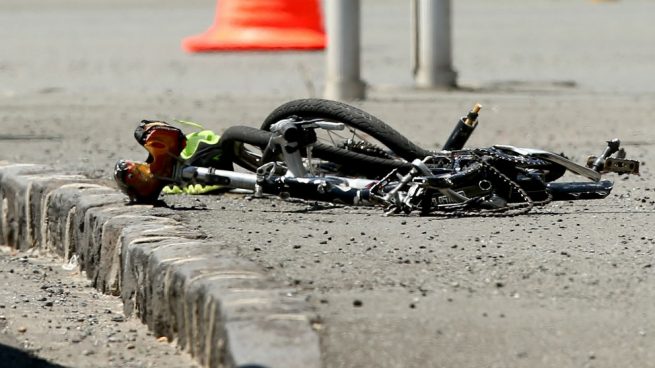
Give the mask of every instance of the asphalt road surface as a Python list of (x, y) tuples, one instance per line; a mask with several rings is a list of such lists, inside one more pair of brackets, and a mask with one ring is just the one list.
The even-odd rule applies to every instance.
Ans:
[[(476, 102), (484, 104), (480, 125), (469, 145), (511, 144), (563, 152), (578, 162), (602, 151), (605, 140), (620, 137), (630, 156), (643, 162), (641, 177), (616, 177), (613, 195), (602, 201), (552, 203), (525, 216), (502, 218), (383, 217), (380, 210), (336, 207), (315, 208), (308, 204), (273, 199), (250, 200), (238, 195), (208, 196), (164, 196), (169, 207), (156, 210), (185, 220), (265, 267), (276, 278), (298, 288), (319, 312), (322, 356), (326, 367), (382, 366), (503, 367), (655, 367), (654, 248), (655, 184), (650, 168), (655, 160), (655, 136), (651, 119), (655, 112), (653, 27), (649, 19), (655, 5), (646, 1), (591, 2), (461, 0), (454, 4), (454, 63), (465, 89), (439, 92), (410, 90), (409, 18), (402, 2), (363, 0), (363, 76), (371, 85), (369, 100), (354, 104), (369, 111), (425, 147), (438, 148), (457, 119)], [(214, 3), (207, 1), (84, 2), (68, 0), (39, 4), (35, 1), (11, 1), (0, 3), (0, 38), (4, 42), (0, 65), (0, 159), (16, 162), (41, 162), (76, 170), (107, 179), (118, 158), (145, 159), (145, 153), (132, 139), (133, 128), (143, 118), (196, 120), (219, 132), (233, 124), (259, 125), (269, 111), (289, 99), (321, 95), (324, 54), (315, 53), (187, 55), (179, 50), (180, 38), (204, 30), (211, 21)]]

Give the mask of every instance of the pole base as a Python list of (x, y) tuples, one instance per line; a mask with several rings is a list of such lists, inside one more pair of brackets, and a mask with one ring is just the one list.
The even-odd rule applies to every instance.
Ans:
[(364, 99), (366, 94), (366, 83), (360, 80), (352, 81), (345, 81), (347, 80), (338, 81), (327, 79), (324, 93), (324, 97), (328, 99), (345, 101), (360, 100)]
[(415, 75), (416, 88), (433, 89), (452, 88), (456, 87), (457, 72), (449, 68), (433, 70), (428, 68), (418, 69)]

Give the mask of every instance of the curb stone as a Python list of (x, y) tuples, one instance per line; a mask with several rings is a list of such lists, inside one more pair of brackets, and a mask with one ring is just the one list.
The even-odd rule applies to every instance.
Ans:
[(126, 206), (124, 196), (114, 189), (80, 175), (62, 173), (44, 165), (12, 164), (0, 161), (0, 242), (20, 250), (39, 249), (54, 253), (68, 260), (76, 255), (80, 269), (92, 280), (94, 286), (106, 293), (121, 296), (126, 316), (135, 315), (158, 336), (164, 336), (192, 355), (203, 365), (209, 367), (321, 367), (318, 334), (310, 327), (315, 315), (308, 303), (296, 295), (294, 290), (275, 282), (253, 262), (238, 257), (234, 247), (208, 240), (204, 234), (190, 229), (177, 220), (153, 215), (152, 206)]

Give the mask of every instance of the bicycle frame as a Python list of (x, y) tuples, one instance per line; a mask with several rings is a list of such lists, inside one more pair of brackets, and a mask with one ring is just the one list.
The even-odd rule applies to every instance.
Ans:
[[(438, 212), (450, 212), (458, 215), (470, 210), (495, 214), (514, 209), (515, 214), (529, 211), (535, 205), (545, 204), (552, 200), (596, 199), (607, 197), (614, 186), (611, 181), (601, 180), (601, 170), (625, 173), (638, 173), (638, 162), (625, 159), (618, 140), (609, 141), (608, 146), (599, 157), (591, 157), (587, 167), (576, 164), (562, 156), (545, 151), (504, 146), (464, 150), (460, 149), (472, 131), (479, 106), (466, 117), (461, 119), (448, 142), (452, 150), (437, 152), (421, 160), (415, 159), (411, 164), (411, 169), (402, 175), (395, 169), (379, 180), (362, 179), (334, 176), (316, 176), (313, 169), (312, 148), (317, 139), (315, 129), (340, 130), (344, 128), (344, 124), (317, 120), (299, 121), (284, 118), (271, 126), (272, 134), (262, 154), (261, 162), (268, 162), (259, 167), (255, 174), (188, 165), (178, 157), (182, 148), (170, 126), (161, 127), (164, 123), (143, 121), (137, 139), (150, 153), (152, 159), (130, 171), (125, 161), (118, 162), (115, 176), (121, 188), (134, 200), (153, 201), (166, 184), (187, 185), (191, 184), (220, 185), (229, 188), (252, 190), (257, 197), (266, 194), (310, 200), (360, 206), (367, 205), (385, 206), (388, 213), (410, 212), (418, 210), (423, 214)], [(566, 170), (588, 178), (593, 182), (546, 182), (540, 169), (544, 165), (558, 168), (556, 179)], [(146, 183), (145, 189), (137, 186), (131, 187), (126, 178), (131, 180), (135, 171), (140, 184)], [(145, 134), (149, 127), (145, 122), (164, 130), (163, 134)], [(270, 159), (279, 154), (283, 156), (283, 165)], [(302, 150), (306, 150), (306, 161), (303, 161)], [(463, 131), (463, 124), (470, 127)], [(493, 165), (498, 162), (500, 169)], [(282, 166), (285, 173), (279, 172)]]
[[(183, 184), (219, 185), (231, 188), (251, 190), (257, 195), (268, 194), (304, 199), (355, 205), (371, 205), (369, 188), (377, 182), (373, 180), (313, 175), (311, 166), (311, 140), (315, 140), (315, 136), (309, 137), (310, 142), (303, 142), (304, 137), (299, 130), (315, 129), (342, 130), (345, 125), (338, 123), (333, 123), (316, 120), (299, 122), (288, 119), (284, 119), (270, 127), (274, 134), (271, 138), (267, 147), (264, 151), (263, 157), (281, 150), (287, 171), (284, 176), (275, 175), (277, 163), (273, 162), (268, 163), (259, 168), (256, 174), (241, 173), (232, 171), (181, 165), (177, 165), (170, 180), (176, 183)], [(310, 166), (309, 171), (305, 168), (300, 149), (307, 148), (307, 155)]]
[[(357, 179), (333, 176), (315, 176), (307, 173), (302, 163), (302, 158), (297, 142), (288, 142), (282, 133), (271, 138), (271, 144), (279, 147), (289, 168), (285, 175), (275, 175), (277, 163), (273, 162), (264, 165), (254, 174), (191, 166), (180, 165), (176, 167), (172, 181), (181, 184), (221, 185), (230, 188), (252, 190), (257, 197), (265, 194), (276, 195), (286, 198), (294, 198), (360, 206), (380, 205), (402, 207), (411, 207), (411, 203), (420, 188), (441, 193), (436, 200), (439, 205), (463, 203), (471, 199), (462, 193), (440, 184), (440, 181), (454, 179), (452, 174), (435, 175), (425, 163), (434, 157), (428, 157), (423, 160), (414, 160), (412, 164), (413, 168), (405, 176), (399, 176), (395, 170), (380, 180)], [(597, 199), (606, 197), (612, 191), (613, 183), (607, 180), (600, 181), (600, 174), (549, 152), (538, 150), (529, 151), (509, 146), (497, 146), (505, 149), (524, 154), (532, 154), (544, 158), (557, 157), (557, 162), (574, 172), (587, 177), (596, 182), (553, 182), (545, 185), (554, 200)], [(491, 186), (485, 187), (484, 181), (479, 181), (480, 193), (491, 190)], [(294, 122), (284, 122), (284, 124), (294, 124)]]

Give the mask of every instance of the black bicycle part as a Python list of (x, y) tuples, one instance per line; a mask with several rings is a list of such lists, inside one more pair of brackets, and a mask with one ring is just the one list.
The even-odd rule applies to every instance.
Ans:
[(517, 167), (530, 170), (535, 170), (543, 174), (543, 180), (546, 182), (551, 182), (558, 179), (564, 175), (566, 171), (565, 167), (550, 161), (524, 155), (520, 155), (514, 152), (500, 149), (496, 147), (489, 147), (487, 148), (481, 148), (473, 150), (477, 155), (490, 157), (493, 161), (493, 165), (501, 169), (506, 168), (513, 168)]
[(475, 126), (470, 126), (465, 123), (465, 117), (463, 117), (457, 122), (456, 126), (447, 140), (442, 149), (449, 151), (462, 149), (468, 139), (475, 129)]
[(319, 180), (280, 176), (275, 176), (271, 177), (264, 177), (258, 178), (257, 183), (261, 188), (263, 193), (277, 195), (284, 197), (296, 198), (309, 200), (351, 205), (362, 205), (370, 200), (370, 191), (367, 189), (360, 189), (348, 187), (346, 182), (342, 179), (331, 177), (326, 177)]
[(608, 196), (613, 188), (613, 182), (606, 180), (602, 180), (598, 182), (560, 182), (548, 183), (547, 187), (554, 200), (571, 200), (594, 199), (601, 199)]
[[(222, 134), (220, 142), (223, 153), (235, 163), (240, 166), (253, 171), (264, 163), (260, 161), (261, 157), (252, 152), (242, 149), (244, 143), (257, 147), (261, 150), (265, 150), (273, 133), (246, 126), (234, 126), (229, 128)], [(317, 142), (314, 145), (312, 151), (313, 156), (324, 160), (342, 165), (354, 166), (358, 167), (358, 171), (363, 174), (370, 176), (378, 176), (382, 173), (386, 173), (396, 168), (403, 170), (410, 170), (412, 165), (404, 161), (374, 157), (354, 152), (349, 151)], [(244, 163), (244, 153), (253, 155)]]
[(454, 150), (461, 150), (477, 126), (477, 122), (478, 114), (482, 105), (476, 104), (472, 110), (464, 117), (460, 118), (454, 129), (444, 145), (443, 150), (451, 151)]
[(396, 155), (408, 161), (430, 155), (430, 151), (422, 148), (412, 142), (400, 133), (373, 115), (350, 105), (336, 101), (321, 99), (299, 99), (282, 104), (274, 110), (266, 117), (261, 126), (261, 130), (269, 130), (271, 125), (283, 119), (295, 116), (304, 120), (319, 119), (344, 123), (348, 127), (364, 132), (385, 146)]

